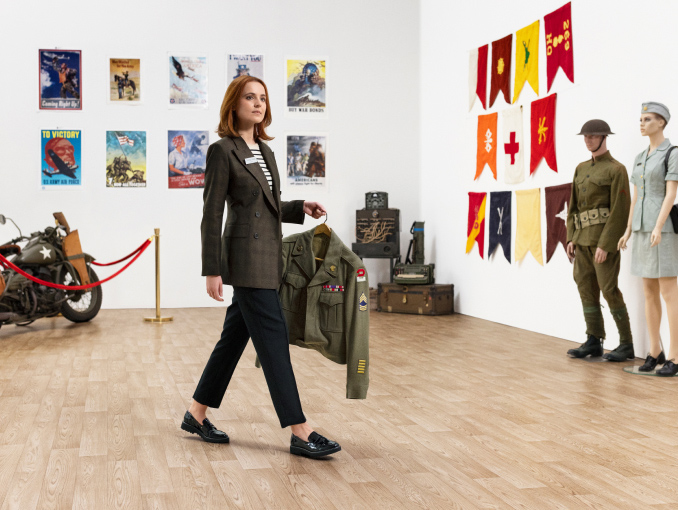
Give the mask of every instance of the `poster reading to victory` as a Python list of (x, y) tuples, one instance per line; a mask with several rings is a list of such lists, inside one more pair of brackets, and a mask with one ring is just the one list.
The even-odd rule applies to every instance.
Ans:
[(106, 131), (106, 187), (146, 187), (146, 131)]
[(39, 50), (40, 74), (40, 85), (39, 108), (43, 110), (82, 110), (82, 88), (81, 75), (82, 63), (80, 50)]
[(109, 101), (114, 102), (137, 103), (141, 100), (141, 95), (140, 88), (141, 82), (140, 59), (124, 58), (111, 58), (109, 64), (109, 83), (110, 87)]
[(240, 76), (251, 76), (264, 79), (264, 55), (248, 54), (229, 54), (227, 57), (227, 73), (226, 84), (227, 86), (236, 78)]
[(326, 59), (298, 59), (288, 58), (286, 78), (287, 96), (286, 116), (301, 118), (327, 118), (326, 92)]
[(326, 187), (326, 168), (327, 134), (317, 135), (287, 135), (287, 152), (286, 181), (289, 186), (299, 186)]
[(203, 188), (206, 163), (206, 155), (209, 144), (209, 131), (168, 131), (168, 188)]
[(81, 186), (81, 130), (41, 130), (41, 157), (42, 171), (41, 184), (43, 189), (54, 186)]
[(192, 106), (207, 107), (208, 103), (208, 91), (207, 84), (208, 74), (207, 57), (203, 56), (180, 56), (176, 54), (169, 54), (169, 99), (170, 107), (181, 106)]

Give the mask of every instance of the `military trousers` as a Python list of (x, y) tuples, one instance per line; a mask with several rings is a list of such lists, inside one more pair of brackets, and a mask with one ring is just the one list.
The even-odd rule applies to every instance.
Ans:
[(275, 409), (282, 428), (307, 421), (303, 413), (290, 357), (288, 330), (277, 290), (234, 287), (233, 300), (227, 311), (221, 336), (208, 361), (193, 396), (195, 401), (216, 409), (220, 406), (237, 364), (248, 342), (251, 337), (262, 367)]
[(600, 298), (601, 292), (607, 302), (618, 329), (621, 343), (632, 343), (630, 324), (627, 309), (621, 292), (618, 286), (618, 277), (620, 270), (620, 252), (608, 253), (605, 261), (601, 264), (593, 262), (597, 246), (585, 246), (575, 245), (574, 279), (577, 284), (583, 308), (587, 329), (585, 334), (594, 336), (598, 338), (606, 338), (603, 318), (601, 310)]

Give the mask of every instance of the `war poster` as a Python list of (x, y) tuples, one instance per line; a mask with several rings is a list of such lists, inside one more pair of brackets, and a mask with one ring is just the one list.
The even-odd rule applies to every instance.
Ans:
[(287, 117), (304, 118), (327, 118), (326, 91), (326, 59), (288, 58), (286, 75), (287, 103), (285, 113)]
[(81, 130), (41, 130), (41, 164), (42, 168), (41, 181), (42, 190), (52, 187), (73, 186), (81, 186), (82, 182), (81, 165)]
[(82, 63), (80, 50), (44, 50), (39, 50), (40, 78), (39, 110), (82, 110)]
[(305, 186), (319, 188), (327, 187), (326, 165), (327, 143), (327, 134), (302, 135), (298, 134), (287, 134), (287, 154), (286, 181), (288, 186)]
[(204, 179), (206, 163), (206, 155), (209, 144), (209, 131), (170, 131), (168, 133), (168, 185), (169, 189), (178, 188), (204, 188)]
[(199, 107), (208, 107), (208, 68), (206, 56), (182, 56), (174, 53), (170, 53), (168, 58), (169, 64), (169, 102), (170, 108), (186, 106)]
[(139, 104), (141, 100), (141, 79), (140, 59), (136, 58), (109, 58), (109, 102), (129, 104)]
[(146, 131), (106, 131), (106, 186), (114, 188), (146, 187)]
[(227, 86), (236, 78), (240, 76), (252, 76), (264, 80), (264, 56), (255, 54), (229, 54), (227, 57), (227, 71), (226, 84)]

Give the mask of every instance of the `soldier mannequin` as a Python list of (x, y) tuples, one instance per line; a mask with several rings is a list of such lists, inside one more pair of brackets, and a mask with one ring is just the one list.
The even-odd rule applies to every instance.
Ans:
[(606, 146), (606, 136), (613, 134), (605, 120), (592, 120), (585, 123), (578, 135), (584, 135), (587, 148), (592, 154), (591, 160), (579, 164), (575, 172), (567, 220), (567, 252), (569, 260), (574, 263), (574, 276), (581, 298), (587, 329), (588, 340), (578, 348), (568, 350), (568, 355), (578, 358), (603, 355), (602, 341), (605, 337), (604, 325), (600, 302), (601, 291), (608, 304), (620, 335), (620, 346), (603, 356), (610, 361), (623, 361), (635, 357), (628, 314), (621, 292), (618, 287), (618, 277), (620, 266), (620, 254), (617, 244), (626, 227), (630, 205), (629, 182), (625, 166), (612, 158)]

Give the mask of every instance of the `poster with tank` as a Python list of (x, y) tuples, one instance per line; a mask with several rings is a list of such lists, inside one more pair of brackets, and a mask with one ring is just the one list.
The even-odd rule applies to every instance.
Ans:
[(209, 144), (209, 131), (195, 131), (179, 130), (175, 131), (169, 130), (168, 135), (168, 185), (169, 189), (184, 188), (204, 188), (204, 178), (206, 163), (206, 155)]
[(39, 76), (39, 110), (82, 110), (82, 65), (81, 50), (75, 50), (39, 49), (39, 56), (40, 71)]
[(206, 108), (208, 105), (208, 62), (206, 56), (184, 55), (170, 52), (168, 57), (169, 67), (169, 108), (194, 107)]
[(141, 70), (139, 58), (109, 58), (109, 89), (108, 100), (111, 103), (133, 104), (140, 104), (141, 100)]
[(318, 188), (327, 188), (326, 158), (328, 138), (327, 134), (314, 133), (316, 134), (287, 134), (286, 175), (287, 186), (295, 187), (304, 186)]
[(146, 159), (147, 143), (145, 131), (106, 131), (106, 187), (119, 188), (146, 187), (146, 172), (147, 168)]
[(226, 87), (236, 78), (240, 76), (253, 76), (264, 80), (264, 56), (259, 54), (227, 54), (226, 77)]
[(286, 82), (287, 100), (285, 113), (286, 117), (301, 118), (327, 118), (326, 66), (327, 62), (326, 58), (315, 59), (287, 57)]
[(41, 130), (41, 189), (71, 187), (78, 187), (82, 186), (81, 161), (81, 130)]

